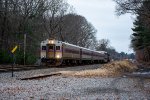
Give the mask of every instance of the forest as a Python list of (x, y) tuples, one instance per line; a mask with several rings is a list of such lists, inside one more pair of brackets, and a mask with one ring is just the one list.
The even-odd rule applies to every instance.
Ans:
[[(24, 56), (25, 58), (25, 64), (34, 64), (39, 57), (40, 53), (40, 42), (49, 38), (53, 38), (62, 41), (70, 43), (76, 45), (92, 49), (99, 50), (104, 50), (108, 52), (109, 52), (113, 59), (127, 58), (129, 57), (134, 58), (134, 54), (129, 55), (123, 52), (122, 53), (118, 53), (110, 44), (109, 40), (105, 39), (99, 40), (96, 39), (96, 35), (97, 31), (93, 25), (89, 22), (87, 20), (84, 16), (79, 15), (75, 13), (73, 6), (69, 5), (66, 0), (0, 0), (0, 63), (3, 64), (7, 64), (13, 62), (12, 55), (11, 51), (17, 44), (18, 48), (15, 52), (16, 62), (18, 64), (23, 64), (24, 62)], [(116, 0), (117, 4), (122, 3), (124, 3), (120, 0), (120, 2)], [(133, 34), (132, 40), (137, 36), (134, 36)], [(134, 46), (135, 46), (133, 42), (132, 42), (133, 44), (132, 46), (135, 50)], [(146, 5), (143, 4), (140, 9)], [(140, 18), (144, 17), (139, 14)], [(117, 13), (120, 13), (119, 9)], [(138, 34), (137, 31), (136, 34)], [(26, 40), (25, 38), (26, 35)], [(23, 53), (26, 52), (25, 54)]]
[(134, 24), (134, 27), (132, 28), (133, 32), (131, 36), (131, 47), (135, 52), (136, 54), (136, 58), (138, 62), (142, 63), (146, 63), (150, 64), (150, 1), (148, 0), (113, 0), (115, 1), (117, 5), (116, 7), (116, 11), (117, 15), (120, 15), (118, 16), (128, 13), (130, 13), (136, 16), (136, 18), (133, 24)]

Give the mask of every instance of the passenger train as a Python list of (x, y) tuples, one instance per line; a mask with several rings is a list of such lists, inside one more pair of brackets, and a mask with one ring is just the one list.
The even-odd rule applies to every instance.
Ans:
[(109, 54), (107, 52), (103, 51), (96, 51), (85, 48), (71, 44), (64, 42), (53, 39), (48, 39), (46, 40), (41, 42), (41, 55), (40, 53), (41, 58), (41, 62), (44, 63), (51, 65), (55, 65), (58, 66), (64, 64), (77, 64), (77, 65), (81, 64), (85, 64), (100, 63), (106, 63), (110, 61)]

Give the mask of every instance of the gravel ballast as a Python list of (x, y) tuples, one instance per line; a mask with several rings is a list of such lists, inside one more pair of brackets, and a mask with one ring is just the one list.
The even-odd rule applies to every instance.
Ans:
[[(86, 78), (82, 78), (59, 76), (53, 76), (39, 79), (29, 80), (21, 80), (21, 78), (23, 78), (40, 74), (47, 74), (59, 71), (70, 70), (80, 70), (81, 66), (77, 67), (69, 68), (55, 68), (43, 69), (26, 71), (16, 72), (15, 71), (13, 79), (11, 76), (11, 73), (1, 73), (0, 76), (0, 99), (3, 100), (95, 100), (108, 99), (112, 100), (117, 99), (126, 100), (130, 99), (141, 100), (145, 99), (146, 100), (150, 99), (150, 79), (133, 78), (125, 77), (104, 78), (100, 77)], [(91, 65), (87, 66), (89, 69), (93, 66)], [(83, 70), (85, 68), (86, 70), (86, 66), (83, 66)], [(97, 65), (92, 65), (96, 68)]]

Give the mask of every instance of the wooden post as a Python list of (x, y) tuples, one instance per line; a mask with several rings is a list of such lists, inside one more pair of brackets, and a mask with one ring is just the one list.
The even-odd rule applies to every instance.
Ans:
[(13, 74), (14, 62), (14, 54), (12, 53), (13, 58), (12, 69), (12, 76), (13, 78)]
[(13, 60), (12, 67), (12, 78), (13, 76), (14, 67), (16, 60), (15, 54), (14, 54), (18, 47), (17, 44), (11, 51), (12, 56)]
[(26, 54), (26, 32), (24, 35), (24, 66), (26, 62), (26, 60), (25, 62)]
[(12, 71), (12, 77), (14, 77), (14, 68), (16, 60), (15, 54), (12, 53), (13, 58)]

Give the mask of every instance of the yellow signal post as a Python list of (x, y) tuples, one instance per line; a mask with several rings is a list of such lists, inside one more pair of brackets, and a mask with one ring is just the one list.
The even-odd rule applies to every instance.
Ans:
[(13, 71), (14, 68), (15, 62), (16, 61), (15, 54), (14, 54), (18, 47), (17, 44), (11, 51), (13, 58), (14, 61), (12, 65), (12, 78), (14, 76), (13, 73), (14, 69)]
[(16, 45), (12, 50), (11, 52), (13, 53), (17, 50), (18, 46)]

